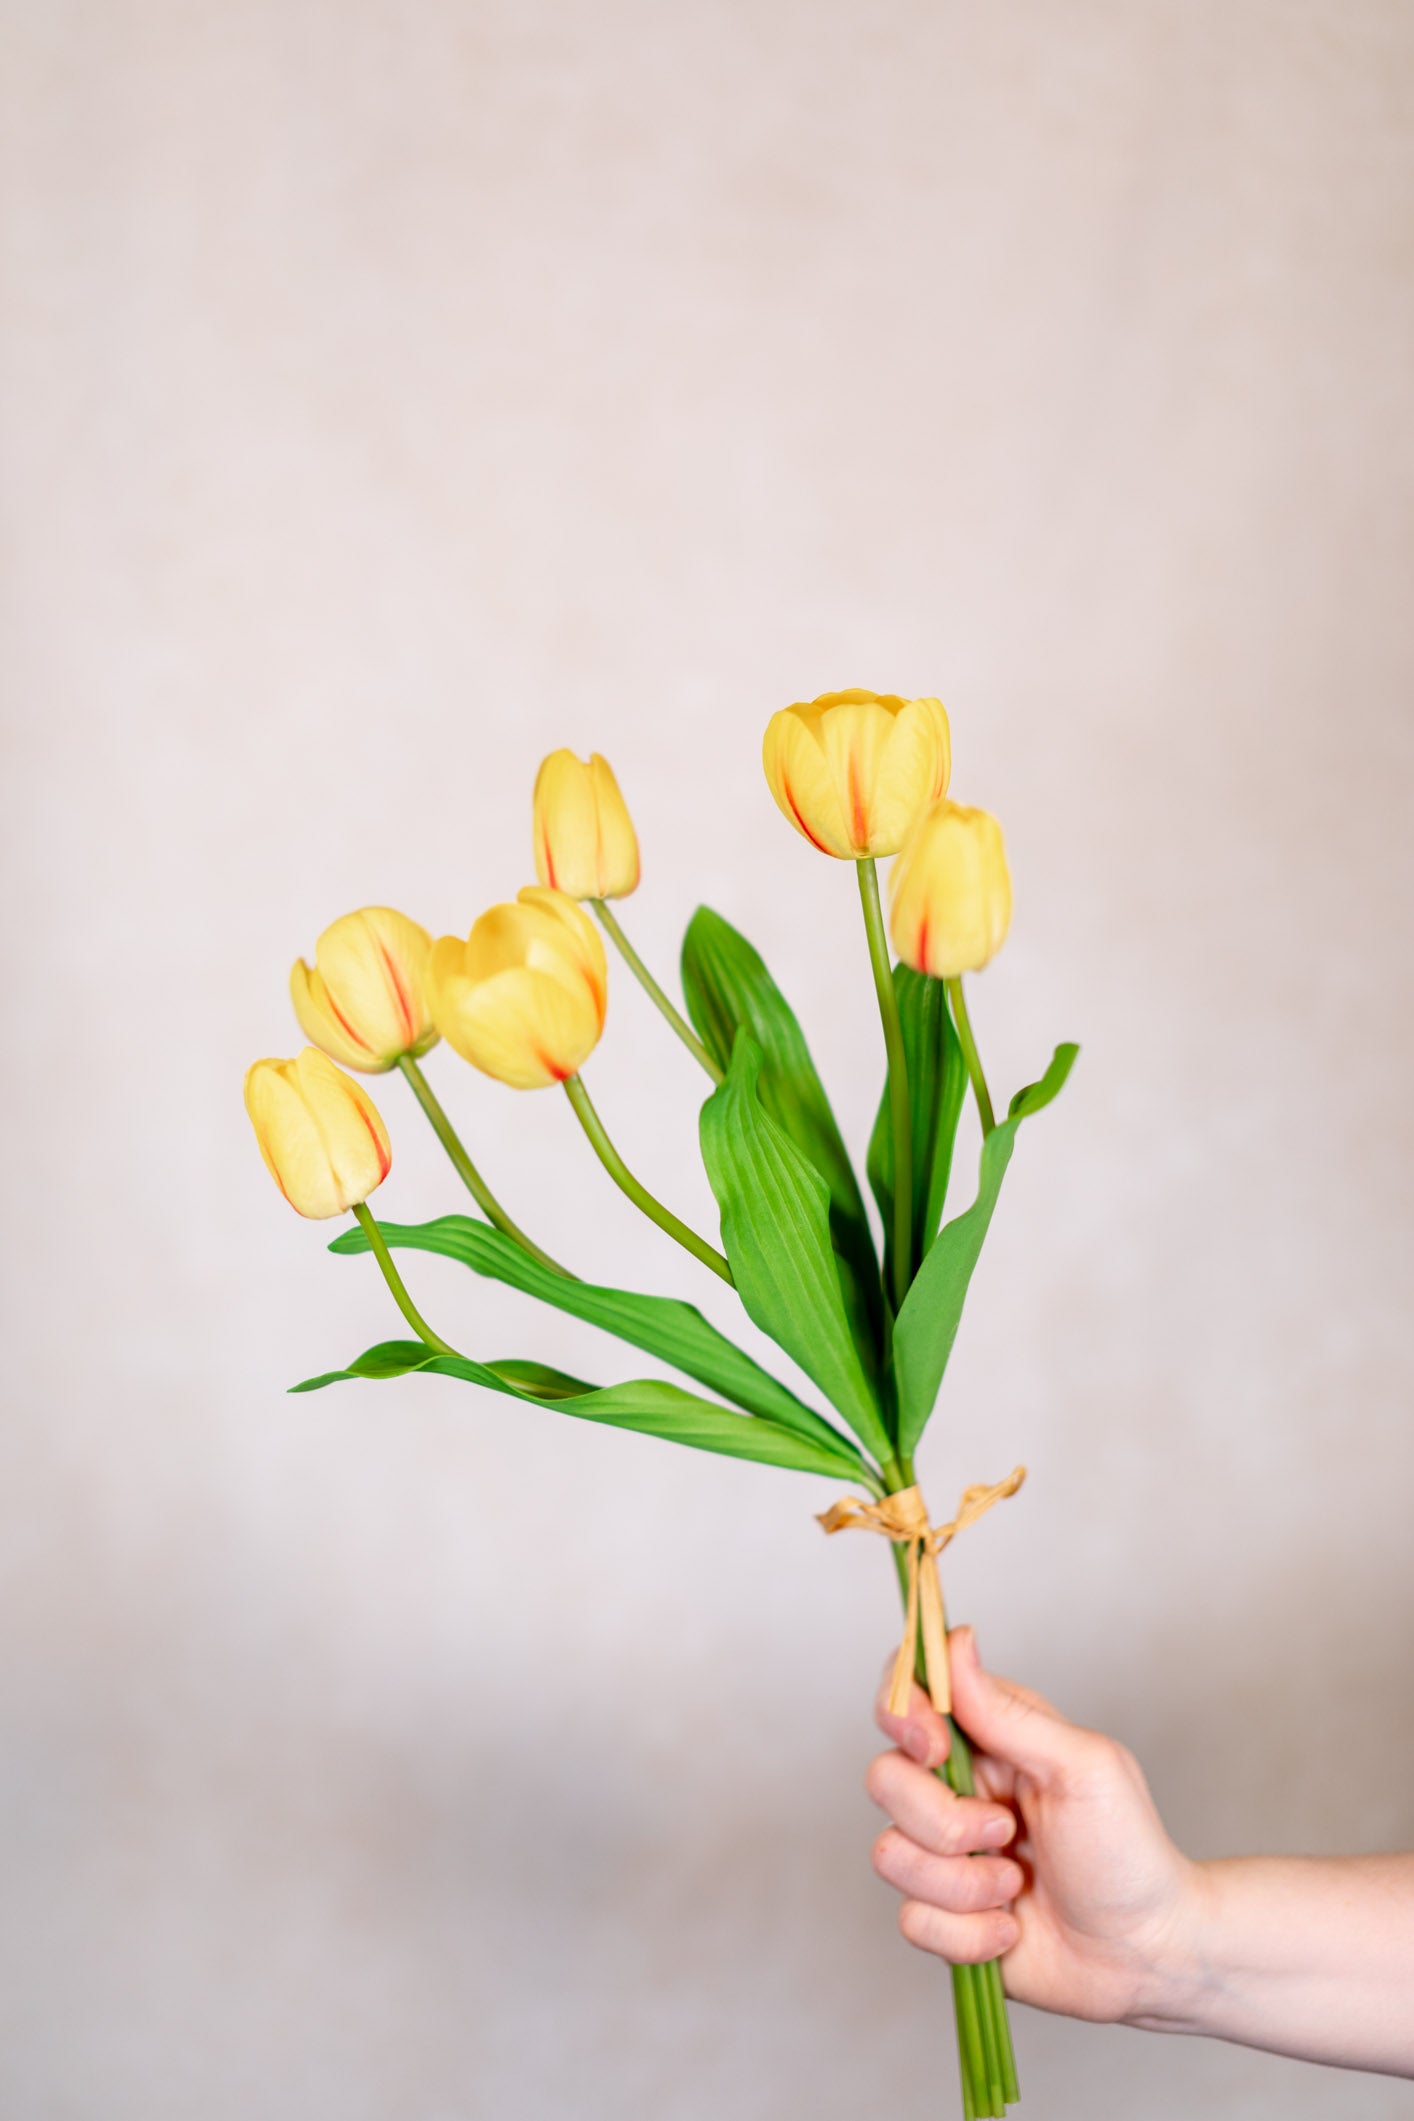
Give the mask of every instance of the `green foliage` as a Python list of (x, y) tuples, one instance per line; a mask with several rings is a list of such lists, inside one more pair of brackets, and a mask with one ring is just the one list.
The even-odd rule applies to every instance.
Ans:
[(811, 1376), (869, 1451), (881, 1460), (892, 1457), (892, 1445), (877, 1393), (855, 1339), (830, 1238), (830, 1196), (824, 1177), (768, 1111), (759, 1092), (765, 1062), (761, 1048), (747, 1031), (739, 1030), (725, 1079), (703, 1105), (700, 1126), (703, 1159), (722, 1215), (722, 1241), (746, 1312)]
[[(546, 1269), (506, 1234), (468, 1215), (450, 1215), (422, 1225), (378, 1224), (385, 1242), (392, 1248), (409, 1248), (445, 1256), (592, 1324), (662, 1360), (737, 1405), (797, 1433), (825, 1450), (852, 1456), (851, 1443), (707, 1321), (694, 1306), (678, 1300), (593, 1285)], [(336, 1239), (329, 1249), (340, 1255), (367, 1253), (370, 1243), (357, 1226)]]
[(383, 1380), (416, 1371), (454, 1377), (525, 1402), (550, 1406), (576, 1417), (656, 1436), (694, 1448), (838, 1479), (858, 1478), (858, 1461), (843, 1440), (838, 1455), (769, 1421), (730, 1410), (659, 1380), (639, 1380), (597, 1389), (540, 1364), (508, 1361), (490, 1364), (436, 1355), (419, 1341), (382, 1343), (368, 1350), (345, 1369), (321, 1374), (290, 1388), (299, 1393), (358, 1378)]
[(1049, 1104), (1060, 1093), (1079, 1050), (1074, 1044), (1059, 1046), (1041, 1081), (1022, 1090), (1013, 1098), (1007, 1119), (998, 1124), (982, 1145), (978, 1194), (970, 1208), (942, 1228), (914, 1280), (896, 1321), (893, 1344), (900, 1452), (912, 1455), (931, 1412), (959, 1326), (967, 1289), (993, 1214), (1021, 1121)]
[[(967, 1088), (966, 1065), (948, 1007), (944, 983), (899, 964), (892, 968), (905, 1050), (912, 1123), (912, 1257), (915, 1273), (937, 1233), (946, 1197), (958, 1121)], [(867, 1171), (888, 1239), (885, 1266), (886, 1284), (891, 1280), (894, 1182), (894, 1150), (887, 1083), (868, 1148)]]
[(880, 1364), (884, 1323), (877, 1254), (857, 1178), (798, 1021), (754, 947), (720, 915), (701, 906), (688, 926), (682, 950), (682, 983), (690, 1017), (700, 1037), (723, 1069), (729, 1068), (738, 1032), (747, 1030), (761, 1053), (759, 1092), (762, 1107), (822, 1177), (828, 1189), (830, 1242), (841, 1263), (841, 1285), (854, 1336), (871, 1373)]

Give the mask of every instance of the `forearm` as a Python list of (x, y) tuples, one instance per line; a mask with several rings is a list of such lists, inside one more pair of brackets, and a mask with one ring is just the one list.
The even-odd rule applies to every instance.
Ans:
[(1414, 2078), (1414, 1859), (1414, 1854), (1341, 1859), (1245, 1858), (1196, 1865), (1194, 1908), (1181, 1963), (1163, 1969), (1151, 2003), (1130, 2021), (1149, 2028), (1207, 2035), (1318, 2062)]

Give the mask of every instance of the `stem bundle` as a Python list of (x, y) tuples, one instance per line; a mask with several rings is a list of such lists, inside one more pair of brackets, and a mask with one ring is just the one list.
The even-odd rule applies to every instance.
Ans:
[[(951, 1967), (964, 2121), (1004, 2121), (1009, 2105), (1019, 2099), (1019, 2087), (999, 1962), (995, 1960), (980, 1964), (956, 1964)], [(975, 1796), (970, 1745), (953, 1716), (948, 1715), (949, 1753), (942, 1767), (934, 1771), (957, 1796)], [(893, 1552), (907, 1612), (907, 1578), (902, 1549), (896, 1544)], [(914, 1640), (915, 1672), (921, 1684), (925, 1679), (922, 1641)]]

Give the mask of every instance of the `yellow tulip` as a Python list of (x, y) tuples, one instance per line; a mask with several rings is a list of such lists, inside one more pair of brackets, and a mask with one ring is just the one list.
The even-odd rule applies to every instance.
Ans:
[(818, 850), (844, 860), (896, 853), (922, 809), (947, 791), (951, 764), (949, 723), (941, 702), (931, 696), (912, 700), (851, 689), (787, 707), (770, 718), (763, 742), (763, 764), (770, 789), (783, 814)]
[(484, 1072), (516, 1088), (542, 1087), (574, 1076), (602, 1034), (607, 1006), (607, 965), (603, 944), (592, 921), (566, 893), (545, 887), (525, 887), (514, 902), (494, 906), (476, 921), (466, 942), (447, 936), (433, 944), (428, 973), (430, 1001), (437, 1029), (462, 1056)]
[(388, 1135), (375, 1105), (364, 1088), (345, 1075), (325, 1054), (310, 1045), (292, 1060), (261, 1059), (246, 1071), (244, 1101), (264, 1160), (285, 1198), (300, 1214), (321, 1220), (341, 1213), (364, 1201), (387, 1176), (392, 1160)]
[(1012, 893), (1001, 826), (992, 814), (944, 799), (934, 804), (918, 822), (892, 870), (890, 930), (897, 955), (912, 969), (943, 980), (981, 969), (1000, 949), (1009, 929)]
[(566, 748), (548, 754), (539, 768), (534, 789), (533, 829), (536, 870), (541, 885), (559, 890), (576, 900), (618, 898), (634, 892), (640, 879), (639, 849), (635, 829), (611, 768), (599, 753), (592, 754), (586, 765)]
[(420, 925), (390, 908), (370, 907), (341, 917), (324, 930), (316, 945), (314, 970), (299, 959), (291, 970), (290, 989), (296, 1016), (306, 1036), (332, 1058), (361, 1072), (385, 1072), (404, 1055), (420, 1056), (436, 1042), (437, 1034), (426, 999), (425, 978), (432, 937)]

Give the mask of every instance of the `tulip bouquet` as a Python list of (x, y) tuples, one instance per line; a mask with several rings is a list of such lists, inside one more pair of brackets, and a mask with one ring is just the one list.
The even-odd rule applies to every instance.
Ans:
[[(914, 1455), (933, 1407), (1020, 1124), (1058, 1095), (1077, 1052), (1067, 1044), (997, 1120), (963, 996), (963, 978), (988, 964), (1007, 935), (1012, 899), (1001, 829), (992, 816), (949, 799), (950, 727), (940, 702), (848, 691), (777, 712), (764, 735), (765, 774), (780, 811), (815, 850), (855, 866), (888, 1070), (865, 1166), (881, 1220), (882, 1248), (799, 1023), (754, 947), (705, 907), (689, 923), (681, 961), (684, 1016), (635, 952), (611, 907), (639, 884), (638, 838), (609, 765), (558, 750), (542, 763), (532, 804), (537, 883), (479, 916), (466, 939), (432, 937), (405, 915), (374, 906), (336, 920), (290, 977), (295, 1014), (311, 1044), (294, 1060), (258, 1060), (246, 1074), (245, 1101), (268, 1170), (300, 1214), (357, 1219), (330, 1249), (373, 1254), (412, 1337), (379, 1342), (351, 1363), (293, 1388), (430, 1371), (570, 1415), (858, 1486), (820, 1519), (826, 1530), (868, 1528), (891, 1540), (906, 1612), (892, 1695), (901, 1707), (916, 1676), (946, 1714), (950, 1700), (938, 1552), (956, 1532), (1021, 1483), (1022, 1468), (994, 1487), (969, 1488), (952, 1523), (932, 1526), (914, 1477)], [(759, 1364), (690, 1304), (580, 1278), (513, 1222), (472, 1161), (420, 1065), (439, 1037), (478, 1069), (519, 1090), (561, 1085), (606, 1172), (644, 1214), (727, 1288), (830, 1406), (828, 1416)], [(700, 1117), (700, 1150), (720, 1213), (720, 1245), (690, 1228), (631, 1173), (607, 1132), (581, 1073), (604, 1028), (609, 981), (601, 930), (709, 1079)], [(423, 1319), (391, 1255), (437, 1252), (604, 1330), (673, 1368), (700, 1391), (648, 1377), (599, 1387), (533, 1360), (481, 1361), (461, 1354)], [(389, 1135), (367, 1091), (343, 1070), (374, 1074), (400, 1070), (480, 1212), (411, 1225), (378, 1222), (366, 1203), (391, 1168)], [(1003, 2115), (1018, 2089), (998, 1963), (952, 1968), (965, 2117)], [(970, 1086), (983, 1135), (976, 1197), (945, 1221), (956, 1128)], [(955, 1792), (972, 1793), (969, 1746), (955, 1725), (944, 1775)], [(891, 878), (891, 963), (875, 860), (897, 854)]]

